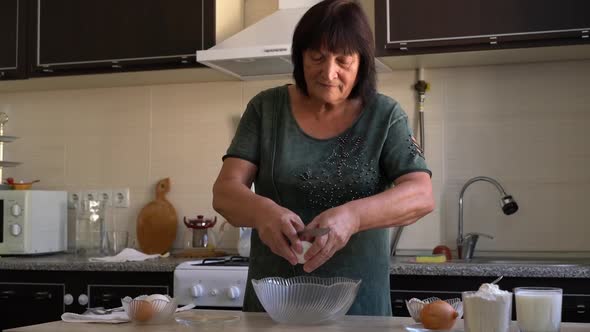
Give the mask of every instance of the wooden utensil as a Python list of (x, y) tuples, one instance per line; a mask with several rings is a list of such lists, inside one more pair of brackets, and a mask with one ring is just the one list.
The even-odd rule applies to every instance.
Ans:
[(143, 207), (138, 216), (136, 228), (137, 233), (137, 237), (141, 251), (147, 254), (162, 254), (169, 251), (176, 237), (177, 223), (177, 215), (175, 209), (165, 196), (170, 190), (170, 178), (165, 178), (158, 182), (156, 188), (156, 199)]

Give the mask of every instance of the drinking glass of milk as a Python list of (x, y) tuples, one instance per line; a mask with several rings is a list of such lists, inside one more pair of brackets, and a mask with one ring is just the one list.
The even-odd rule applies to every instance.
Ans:
[(521, 332), (556, 332), (560, 331), (561, 316), (562, 308), (562, 289), (558, 288), (538, 287), (520, 287), (514, 289), (516, 308), (517, 322)]

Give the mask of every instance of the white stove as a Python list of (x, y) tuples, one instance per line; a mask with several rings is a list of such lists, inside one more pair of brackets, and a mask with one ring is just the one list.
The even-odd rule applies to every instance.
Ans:
[(179, 305), (186, 305), (193, 304), (198, 308), (211, 308), (242, 309), (243, 303), (248, 271), (248, 259), (240, 256), (230, 256), (232, 257), (209, 258), (201, 260), (183, 262), (175, 268), (174, 275), (174, 297)]

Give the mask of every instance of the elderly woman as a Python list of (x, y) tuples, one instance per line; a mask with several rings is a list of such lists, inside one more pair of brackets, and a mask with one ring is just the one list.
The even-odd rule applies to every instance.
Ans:
[[(434, 206), (430, 175), (424, 157), (408, 126), (407, 116), (396, 101), (376, 92), (373, 37), (365, 15), (357, 3), (349, 0), (326, 0), (312, 7), (299, 22), (293, 36), (292, 51), (295, 85), (285, 85), (261, 92), (249, 102), (224, 160), (222, 168), (213, 188), (213, 207), (234, 226), (252, 227), (249, 274), (244, 304), (244, 311), (263, 311), (249, 280), (273, 276), (287, 277), (308, 274), (324, 277), (340, 276), (362, 280), (358, 295), (348, 314), (367, 315), (391, 315), (389, 291), (389, 239), (387, 227), (408, 225), (432, 211)], [(298, 266), (296, 254), (302, 254), (302, 241), (296, 232), (319, 227), (331, 229), (328, 234), (310, 239), (313, 244), (305, 254), (306, 263)], [(249, 190), (254, 182), (256, 193)]]

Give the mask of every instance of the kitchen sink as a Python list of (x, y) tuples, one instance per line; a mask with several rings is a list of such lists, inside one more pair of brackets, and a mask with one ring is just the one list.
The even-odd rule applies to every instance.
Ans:
[(503, 264), (526, 265), (554, 265), (567, 266), (586, 265), (590, 265), (590, 258), (559, 258), (551, 257), (553, 258), (531, 257), (476, 257), (469, 260), (460, 260), (458, 259), (449, 261), (450, 263), (493, 264)]

